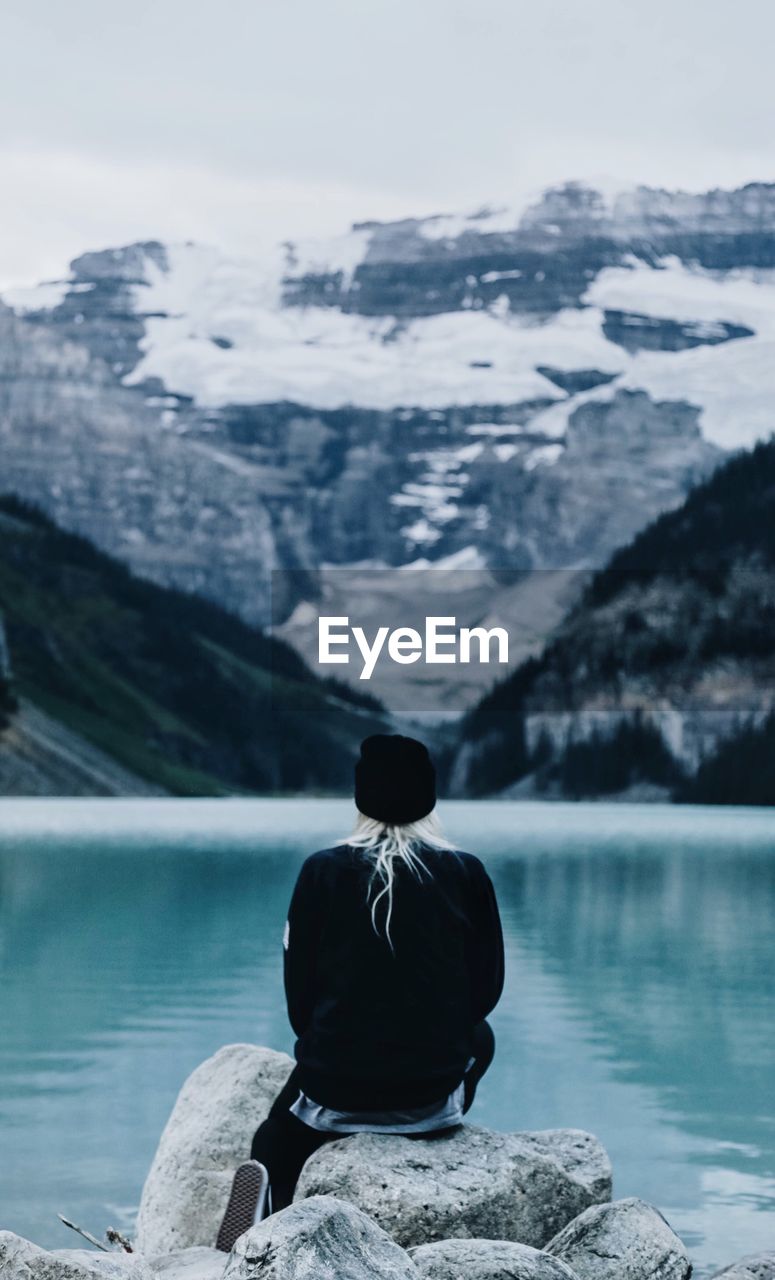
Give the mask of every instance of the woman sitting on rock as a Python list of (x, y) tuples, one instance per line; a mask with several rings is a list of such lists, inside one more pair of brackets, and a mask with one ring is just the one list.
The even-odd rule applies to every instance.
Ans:
[(377, 735), (364, 740), (355, 770), (356, 827), (347, 841), (309, 856), (302, 866), (292, 897), (284, 939), (284, 975), (290, 1023), (296, 1035), (296, 1066), (252, 1140), (251, 1159), (237, 1169), (216, 1246), (226, 1252), (255, 1221), (290, 1204), (304, 1161), (326, 1142), (361, 1131), (430, 1138), (459, 1125), (472, 1103), (477, 1084), (492, 1061), (495, 1040), (486, 1019), (501, 995), (504, 973), (502, 930), (492, 882), (477, 856), (456, 850), (443, 836), (435, 811), (435, 770), (424, 745), (401, 735)]

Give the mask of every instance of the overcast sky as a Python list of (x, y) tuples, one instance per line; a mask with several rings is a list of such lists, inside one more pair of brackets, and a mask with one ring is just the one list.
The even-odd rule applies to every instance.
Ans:
[(700, 189), (775, 178), (775, 5), (766, 0), (388, 0), (2, 0), (0, 28), (0, 280), (56, 275), (76, 251), (142, 238), (204, 238), (247, 252), (263, 239), (336, 232), (356, 219), (468, 209), (513, 202), (548, 183), (582, 176)]

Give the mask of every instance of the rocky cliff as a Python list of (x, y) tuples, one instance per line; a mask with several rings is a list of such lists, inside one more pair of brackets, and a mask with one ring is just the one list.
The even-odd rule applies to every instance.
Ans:
[(109, 365), (82, 346), (48, 327), (28, 324), (0, 306), (0, 441), (2, 445), (2, 489), (39, 505), (63, 527), (82, 534), (141, 573), (161, 583), (207, 595), (253, 619), (262, 611), (268, 570), (275, 562), (274, 538), (269, 517), (256, 486), (235, 461), (198, 442), (182, 449), (173, 431), (167, 430), (157, 407), (122, 385)]

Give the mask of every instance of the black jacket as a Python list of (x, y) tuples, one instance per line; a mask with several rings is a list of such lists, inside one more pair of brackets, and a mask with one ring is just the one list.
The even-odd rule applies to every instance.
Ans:
[(416, 878), (402, 862), (396, 866), (390, 934), (393, 950), (384, 937), (385, 899), (377, 906), (378, 935), (372, 925), (367, 890), (372, 864), (365, 852), (342, 845), (312, 854), (303, 865), (289, 906), (284, 972), (290, 1022), (297, 1037), (295, 1049), (300, 1086), (316, 1103), (340, 1109), (382, 1109), (419, 1105), (443, 1098), (460, 1083), (471, 1054), (473, 1028), (494, 1009), (503, 988), (504, 967), (501, 925), (492, 883), (480, 860), (471, 854), (422, 848), (421, 856), (429, 874)]

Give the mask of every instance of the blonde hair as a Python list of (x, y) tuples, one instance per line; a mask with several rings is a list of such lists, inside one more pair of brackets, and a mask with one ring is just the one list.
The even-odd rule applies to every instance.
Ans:
[[(379, 933), (377, 922), (377, 908), (380, 901), (386, 897), (385, 936), (392, 950), (393, 946), (390, 932), (396, 864), (402, 863), (419, 879), (429, 873), (419, 853), (423, 845), (440, 850), (455, 851), (455, 846), (444, 835), (436, 810), (422, 818), (409, 824), (388, 824), (369, 817), (359, 812), (353, 833), (338, 843), (362, 850), (373, 863), (366, 899), (370, 902), (372, 924), (375, 933)], [(380, 883), (379, 892), (373, 892)]]

